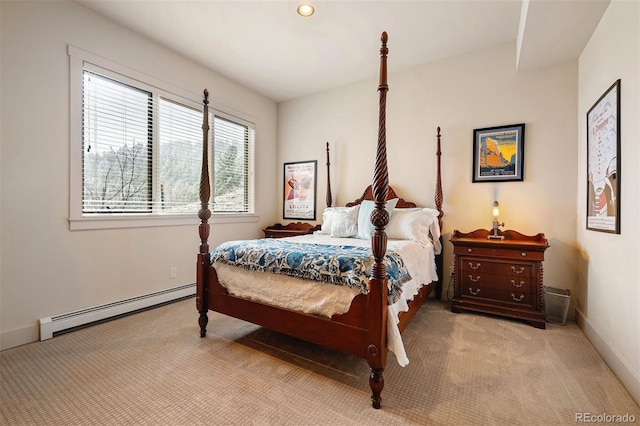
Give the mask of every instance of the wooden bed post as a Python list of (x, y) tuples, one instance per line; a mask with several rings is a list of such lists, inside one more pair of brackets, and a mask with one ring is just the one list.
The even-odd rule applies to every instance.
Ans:
[(330, 176), (330, 163), (329, 146), (329, 142), (326, 142), (326, 156), (327, 178), (326, 201), (326, 207), (331, 207), (332, 205), (331, 183)]
[(388, 296), (386, 267), (383, 260), (387, 250), (387, 236), (384, 230), (390, 218), (385, 208), (388, 191), (388, 173), (386, 149), (386, 94), (388, 90), (387, 79), (387, 59), (388, 49), (386, 44), (388, 39), (387, 33), (383, 32), (381, 36), (382, 45), (380, 51), (380, 81), (378, 89), (379, 95), (379, 126), (377, 147), (372, 187), (375, 205), (370, 219), (375, 228), (371, 241), (374, 263), (372, 267), (372, 277), (370, 281), (369, 298), (369, 316), (367, 360), (371, 372), (369, 381), (372, 392), (372, 404), (374, 408), (381, 408), (381, 392), (384, 386), (383, 372), (386, 364), (387, 347), (386, 334)]
[(202, 126), (203, 134), (203, 149), (200, 188), (200, 197), (201, 207), (198, 214), (200, 220), (199, 231), (201, 242), (197, 259), (197, 275), (196, 306), (199, 313), (200, 338), (205, 337), (208, 320), (208, 300), (207, 289), (210, 258), (208, 239), (210, 231), (208, 220), (211, 216), (211, 212), (208, 207), (208, 203), (210, 198), (210, 185), (208, 161), (208, 135), (209, 131), (208, 116), (208, 90), (205, 88), (203, 103), (203, 122)]
[[(442, 231), (442, 218), (444, 214), (443, 211), (443, 195), (441, 179), (441, 130), (439, 126), (437, 128), (437, 149), (436, 153), (437, 161), (437, 177), (435, 195), (435, 202), (436, 208), (439, 212), (438, 219), (440, 231)], [(436, 269), (438, 272), (438, 281), (435, 288), (435, 293), (434, 297), (440, 301), (442, 292), (444, 271), (443, 268), (443, 251), (438, 255), (436, 255)], [(440, 244), (442, 247), (442, 236), (440, 236)]]
[(443, 193), (441, 181), (441, 130), (439, 126), (437, 128), (437, 149), (436, 153), (437, 161), (437, 181), (435, 195), (435, 200), (436, 208), (439, 212), (438, 218), (439, 224), (440, 229), (442, 229), (442, 222), (443, 212), (442, 208), (443, 202)]

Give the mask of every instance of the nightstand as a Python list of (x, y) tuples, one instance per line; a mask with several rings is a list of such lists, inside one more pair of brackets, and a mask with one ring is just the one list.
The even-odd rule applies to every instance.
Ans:
[(453, 232), (451, 239), (454, 249), (454, 295), (451, 308), (456, 313), (469, 311), (500, 315), (523, 320), (538, 328), (545, 329), (545, 320), (543, 300), (543, 268), (544, 252), (549, 246), (543, 233), (532, 236), (527, 236), (513, 230), (497, 231), (504, 239), (488, 239), (490, 231), (480, 229), (469, 233)]
[(265, 235), (265, 238), (278, 238), (295, 236), (307, 234), (310, 234), (317, 230), (321, 230), (321, 225), (312, 225), (308, 223), (297, 222), (295, 223), (290, 223), (286, 225), (283, 225), (279, 223), (266, 227), (263, 231)]

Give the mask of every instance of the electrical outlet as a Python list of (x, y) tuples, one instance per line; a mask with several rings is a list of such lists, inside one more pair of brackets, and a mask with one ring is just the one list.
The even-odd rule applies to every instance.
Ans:
[(170, 278), (173, 279), (177, 278), (178, 272), (177, 268), (178, 267), (174, 266), (170, 268)]

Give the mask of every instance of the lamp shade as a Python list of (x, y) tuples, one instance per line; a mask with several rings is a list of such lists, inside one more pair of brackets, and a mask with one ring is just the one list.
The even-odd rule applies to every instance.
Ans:
[(494, 218), (497, 218), (499, 215), (499, 203), (496, 201), (494, 201), (493, 206), (493, 214)]

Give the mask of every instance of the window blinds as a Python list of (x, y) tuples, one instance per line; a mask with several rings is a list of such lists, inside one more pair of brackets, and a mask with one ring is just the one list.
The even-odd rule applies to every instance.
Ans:
[(214, 114), (213, 122), (214, 158), (215, 163), (213, 193), (214, 198), (213, 207), (214, 212), (253, 212), (252, 196), (250, 192), (251, 188), (251, 175), (254, 147), (254, 132), (252, 127), (232, 121)]
[(159, 207), (165, 213), (197, 212), (199, 208), (199, 186), (202, 157), (202, 112), (165, 99), (160, 98), (159, 105), (159, 169), (160, 194)]
[(148, 212), (151, 208), (150, 200), (151, 188), (151, 152), (153, 106), (151, 93), (138, 89), (85, 70), (83, 87), (83, 213)]

